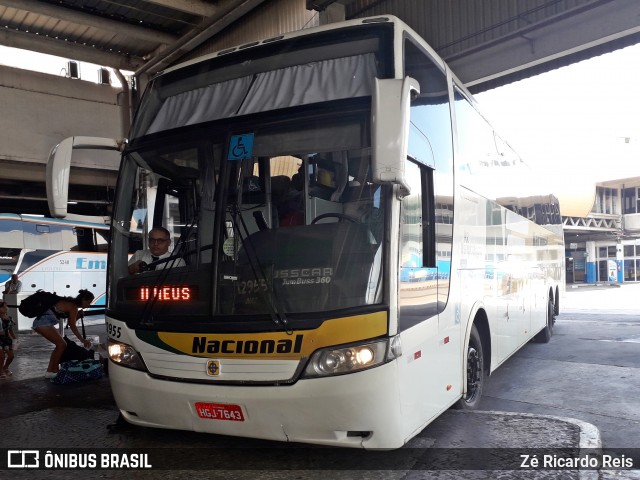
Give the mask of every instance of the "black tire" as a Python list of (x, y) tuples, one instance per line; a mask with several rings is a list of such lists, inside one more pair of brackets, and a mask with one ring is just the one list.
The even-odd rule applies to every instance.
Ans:
[(555, 321), (555, 308), (554, 303), (551, 296), (548, 301), (547, 310), (547, 322), (545, 326), (534, 338), (535, 341), (539, 343), (548, 343), (550, 340), (553, 333), (553, 329)]
[(481, 339), (479, 333), (475, 324), (471, 328), (469, 343), (467, 347), (466, 366), (467, 372), (466, 379), (467, 385), (466, 392), (460, 400), (455, 404), (456, 408), (464, 410), (474, 410), (478, 408), (482, 393), (485, 380), (484, 355)]

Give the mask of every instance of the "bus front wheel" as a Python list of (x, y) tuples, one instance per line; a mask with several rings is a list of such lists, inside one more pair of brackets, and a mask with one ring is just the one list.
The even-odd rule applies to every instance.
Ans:
[(482, 393), (485, 379), (484, 359), (481, 339), (478, 331), (476, 325), (473, 325), (470, 334), (469, 344), (467, 348), (466, 367), (467, 371), (466, 386), (466, 392), (461, 399), (457, 402), (456, 407), (460, 409), (471, 410), (478, 408)]

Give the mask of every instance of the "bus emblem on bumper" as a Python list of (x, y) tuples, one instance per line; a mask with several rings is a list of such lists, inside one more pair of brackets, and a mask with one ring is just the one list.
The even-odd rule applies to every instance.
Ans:
[(220, 373), (220, 361), (218, 360), (208, 360), (206, 365), (206, 369), (207, 375), (212, 376), (218, 376)]

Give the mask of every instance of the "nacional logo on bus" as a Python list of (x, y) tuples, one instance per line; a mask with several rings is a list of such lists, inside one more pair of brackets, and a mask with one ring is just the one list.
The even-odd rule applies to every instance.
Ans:
[(209, 354), (236, 355), (240, 354), (245, 355), (295, 354), (301, 353), (302, 349), (304, 334), (298, 334), (292, 339), (287, 338), (277, 339), (250, 339), (242, 340), (209, 338), (205, 336), (197, 337), (193, 337), (192, 353), (197, 354), (201, 354), (205, 353)]
[[(212, 360), (220, 360), (226, 358), (237, 358), (297, 360), (311, 354), (317, 349), (332, 345), (340, 345), (383, 336), (387, 334), (387, 313), (382, 311), (365, 314), (328, 319), (315, 329), (300, 331), (288, 332), (218, 333), (156, 332), (147, 330), (135, 329), (135, 335), (144, 342), (155, 347), (171, 353), (204, 357), (208, 357)], [(207, 371), (212, 373), (211, 369), (215, 369), (215, 364), (207, 365)]]

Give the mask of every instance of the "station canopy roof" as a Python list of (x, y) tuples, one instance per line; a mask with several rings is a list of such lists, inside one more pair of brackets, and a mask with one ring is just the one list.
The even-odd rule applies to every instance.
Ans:
[[(640, 41), (637, 0), (498, 0), (490, 2), (473, 2), (466, 0), (337, 0), (169, 0), (0, 0), (0, 44), (40, 52), (128, 71), (152, 74), (185, 59), (239, 24), (258, 21), (281, 33), (318, 24), (320, 15), (340, 5), (346, 19), (392, 14), (404, 20), (430, 43), (474, 92), (490, 88)], [(254, 41), (248, 35), (262, 35), (264, 28), (251, 28), (243, 36), (236, 36), (238, 43)], [(547, 45), (560, 45), (563, 54), (544, 51)], [(527, 69), (516, 68), (515, 62), (528, 61)]]

